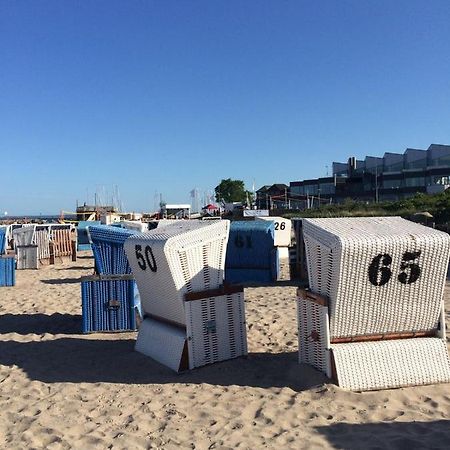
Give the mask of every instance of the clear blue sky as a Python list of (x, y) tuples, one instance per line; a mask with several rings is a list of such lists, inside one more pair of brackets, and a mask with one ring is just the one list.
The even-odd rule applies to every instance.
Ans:
[(211, 190), (224, 178), (243, 179), (249, 189), (267, 184), (324, 176), (332, 161), (345, 161), (350, 156), (381, 155), (386, 151), (403, 152), (406, 147), (427, 148), (430, 143), (450, 144), (450, 0), (361, 0), (311, 1), (289, 0), (95, 1), (0, 1), (0, 210), (15, 214), (58, 213), (60, 209), (74, 210), (76, 201), (92, 200), (95, 190), (112, 193), (113, 185), (117, 185), (126, 210), (153, 210), (156, 190), (169, 203), (187, 203), (190, 189)]

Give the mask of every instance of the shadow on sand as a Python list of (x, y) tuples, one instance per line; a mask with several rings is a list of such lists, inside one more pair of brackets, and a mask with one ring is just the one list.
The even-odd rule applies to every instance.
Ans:
[(62, 278), (60, 279), (53, 279), (41, 280), (42, 283), (47, 284), (53, 285), (66, 284), (71, 284), (80, 283), (82, 279), (78, 278)]
[(188, 372), (177, 374), (148, 357), (134, 351), (135, 339), (101, 340), (92, 339), (92, 335), (84, 338), (63, 338), (54, 340), (25, 342), (7, 341), (0, 342), (0, 365), (16, 365), (22, 368), (31, 379), (48, 383), (61, 382), (77, 382), (94, 383), (98, 382), (151, 384), (180, 383), (204, 383), (227, 386), (234, 385), (259, 387), (263, 388), (274, 387), (289, 387), (297, 391), (305, 390), (327, 381), (324, 375), (305, 365), (298, 365), (298, 352), (273, 354), (267, 353), (253, 353), (243, 357), (207, 366)]
[(335, 448), (350, 450), (371, 449), (403, 449), (407, 450), (418, 449), (440, 449), (449, 448), (450, 438), (450, 420), (439, 420), (430, 422), (386, 422), (363, 424), (339, 423), (326, 426), (316, 427), (317, 431), (326, 437), (330, 444)]
[(29, 334), (80, 334), (82, 327), (82, 320), (81, 315), (55, 313), (51, 315), (41, 314), (6, 314), (0, 315), (0, 334), (12, 333), (16, 333), (24, 335)]

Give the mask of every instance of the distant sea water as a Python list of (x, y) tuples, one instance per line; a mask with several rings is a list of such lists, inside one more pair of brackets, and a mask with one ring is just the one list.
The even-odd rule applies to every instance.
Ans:
[[(4, 221), (11, 222), (24, 222), (22, 221), (36, 222), (55, 223), (59, 221), (60, 215), (19, 215), (15, 216), (9, 215), (0, 216), (0, 222)], [(76, 215), (67, 215), (67, 214), (63, 216), (65, 220), (76, 220)]]

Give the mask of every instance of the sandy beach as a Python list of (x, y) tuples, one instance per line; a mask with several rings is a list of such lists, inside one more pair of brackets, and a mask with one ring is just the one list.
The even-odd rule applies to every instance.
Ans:
[[(249, 353), (248, 357), (225, 362), (181, 374), (177, 374), (133, 350), (136, 333), (82, 335), (81, 330), (81, 299), (79, 277), (93, 273), (93, 260), (88, 252), (82, 252), (77, 262), (68, 262), (33, 270), (16, 271), (16, 287), (0, 289), (0, 448), (17, 449), (140, 449), (150, 448), (225, 449), (374, 448), (448, 448), (450, 444), (450, 384), (444, 384), (365, 393), (348, 392), (331, 383), (325, 376), (311, 368), (297, 363), (297, 354), (295, 286), (252, 287), (245, 290)], [(447, 330), (450, 326), (450, 284), (446, 290)]]

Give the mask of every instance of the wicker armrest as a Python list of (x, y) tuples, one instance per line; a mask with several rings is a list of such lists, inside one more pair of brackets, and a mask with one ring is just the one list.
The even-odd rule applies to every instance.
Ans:
[(417, 338), (422, 337), (434, 337), (438, 335), (438, 329), (433, 330), (410, 332), (397, 332), (381, 334), (371, 335), (361, 335), (350, 337), (344, 337), (332, 338), (331, 341), (332, 344), (344, 343), (357, 342), (380, 341), (388, 340), (405, 339)]
[(184, 297), (184, 301), (193, 301), (213, 297), (228, 295), (236, 293), (243, 292), (243, 287), (244, 286), (240, 285), (225, 284), (216, 289), (213, 289), (195, 292), (186, 293)]
[(322, 306), (328, 306), (328, 299), (324, 296), (314, 293), (308, 289), (301, 288), (297, 288), (297, 296)]

